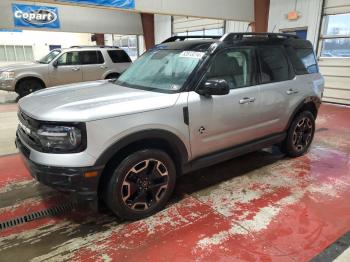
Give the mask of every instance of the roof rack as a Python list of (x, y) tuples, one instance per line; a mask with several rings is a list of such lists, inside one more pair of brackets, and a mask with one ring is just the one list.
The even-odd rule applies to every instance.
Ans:
[(162, 43), (172, 42), (177, 41), (184, 41), (186, 39), (220, 39), (221, 36), (215, 36), (211, 35), (201, 36), (197, 35), (195, 36), (173, 36), (163, 41)]
[(299, 39), (299, 37), (295, 35), (291, 34), (279, 33), (259, 33), (249, 32), (247, 33), (230, 33), (223, 35), (220, 39), (220, 41), (226, 42), (230, 42), (236, 40), (241, 40), (246, 36), (254, 36), (272, 38), (286, 38), (286, 39), (290, 38)]
[(79, 45), (75, 46), (71, 46), (70, 48), (97, 48), (95, 47), (100, 48), (120, 48), (117, 46), (113, 46), (97, 45), (84, 45), (78, 46)]

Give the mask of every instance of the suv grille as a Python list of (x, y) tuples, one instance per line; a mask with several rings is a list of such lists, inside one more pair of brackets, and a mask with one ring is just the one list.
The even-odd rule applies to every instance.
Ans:
[(18, 113), (19, 124), (18, 131), (18, 135), (21, 140), (22, 140), (31, 147), (37, 150), (40, 150), (41, 146), (40, 141), (39, 143), (38, 139), (35, 135), (36, 131), (39, 127), (39, 122), (31, 118), (24, 113), (20, 111)]

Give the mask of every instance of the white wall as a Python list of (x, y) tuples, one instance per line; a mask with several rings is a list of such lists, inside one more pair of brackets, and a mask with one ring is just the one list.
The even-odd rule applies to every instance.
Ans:
[(155, 37), (155, 44), (159, 44), (160, 43), (171, 36), (172, 32), (172, 27), (171, 23), (172, 23), (170, 15), (159, 15), (155, 14), (154, 17)]
[(307, 0), (297, 1), (296, 9), (300, 15), (300, 19), (293, 21), (289, 21), (287, 18), (287, 14), (294, 9), (296, 1), (288, 0), (270, 0), (270, 6), (268, 27), (268, 31), (272, 32), (279, 32), (283, 29), (300, 28), (307, 27), (307, 39), (311, 41), (315, 47), (317, 43), (319, 25), (321, 16), (322, 2), (321, 0)]
[[(215, 0), (217, 1), (209, 0), (135, 0), (135, 11), (140, 12), (159, 14), (176, 15), (222, 19), (242, 21), (250, 21), (254, 20), (254, 0)], [(45, 0), (45, 2), (58, 3), (56, 0)]]
[(92, 45), (91, 38), (91, 34), (83, 33), (73, 33), (57, 32), (35, 31), (29, 31), (25, 30), (22, 32), (0, 32), (0, 45), (28, 45), (33, 47), (33, 54), (35, 60), (39, 59), (49, 52), (49, 45), (60, 45), (64, 48), (69, 47), (75, 45)]
[(136, 0), (136, 11), (155, 13), (187, 16), (200, 17), (235, 20), (246, 21), (252, 21), (254, 17), (254, 0), (217, 0), (215, 1), (209, 0), (143, 0)]

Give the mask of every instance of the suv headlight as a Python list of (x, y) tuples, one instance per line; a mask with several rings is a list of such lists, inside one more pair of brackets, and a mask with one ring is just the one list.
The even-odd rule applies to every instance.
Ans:
[(5, 72), (1, 72), (0, 75), (0, 79), (5, 80), (10, 80), (14, 78), (15, 76), (15, 72), (9, 71), (3, 71)]
[(45, 125), (40, 126), (36, 132), (37, 138), (40, 142), (41, 146), (45, 152), (59, 153), (80, 152), (84, 150), (86, 145), (84, 142), (83, 133), (85, 131), (80, 128), (75, 126), (53, 125)]

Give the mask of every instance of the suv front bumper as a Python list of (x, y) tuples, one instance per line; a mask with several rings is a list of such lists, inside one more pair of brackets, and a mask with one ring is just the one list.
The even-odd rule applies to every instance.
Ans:
[[(104, 166), (96, 167), (58, 167), (42, 165), (36, 163), (29, 158), (30, 154), (30, 149), (23, 144), (17, 136), (15, 143), (22, 156), (26, 166), (30, 172), (31, 176), (39, 182), (60, 191), (71, 193), (75, 198), (83, 200), (97, 200), (98, 185), (100, 176)], [(86, 177), (85, 173), (97, 172), (95, 176)]]

